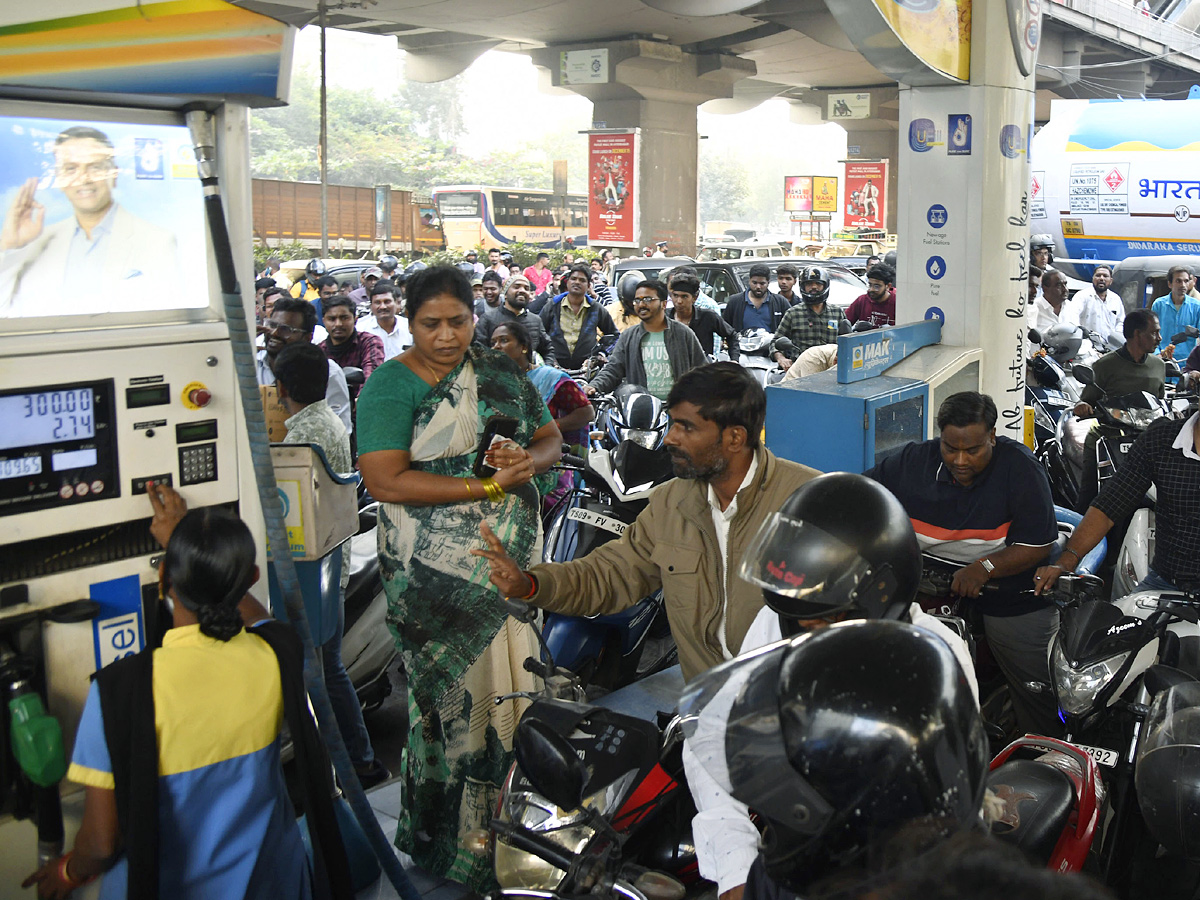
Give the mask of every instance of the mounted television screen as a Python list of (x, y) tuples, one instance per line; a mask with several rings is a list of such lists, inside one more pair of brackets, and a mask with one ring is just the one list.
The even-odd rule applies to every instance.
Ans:
[[(177, 115), (129, 110), (127, 121), (88, 118), (97, 112), (83, 112), (80, 118), (48, 117), (73, 113), (75, 108), (38, 105), (50, 112), (45, 116), (23, 114), (30, 104), (0, 105), (0, 249), (0, 318), (127, 314), (113, 323), (161, 320), (146, 313), (209, 308), (208, 258), (203, 199), (189, 133)], [(110, 117), (126, 111), (108, 110)]]

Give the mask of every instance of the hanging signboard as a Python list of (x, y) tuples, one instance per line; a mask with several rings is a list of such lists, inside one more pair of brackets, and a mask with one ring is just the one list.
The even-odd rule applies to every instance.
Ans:
[(844, 164), (846, 177), (844, 217), (846, 227), (862, 227), (885, 230), (887, 179), (888, 162), (884, 160), (870, 162), (848, 161)]
[(638, 152), (638, 134), (635, 130), (589, 134), (588, 192), (588, 245), (637, 247), (637, 218), (636, 213)]
[(813, 176), (813, 203), (812, 208), (814, 212), (826, 212), (833, 213), (838, 211), (838, 178), (834, 176)]
[(784, 176), (784, 211), (789, 212), (810, 212), (813, 208), (813, 180), (811, 176)]

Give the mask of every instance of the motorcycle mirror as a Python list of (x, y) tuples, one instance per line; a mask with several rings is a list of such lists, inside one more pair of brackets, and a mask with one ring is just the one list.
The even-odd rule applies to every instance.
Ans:
[(342, 370), (348, 385), (360, 385), (364, 384), (366, 379), (362, 368), (349, 366), (350, 367), (343, 367)]
[(1039, 345), (1043, 342), (1040, 333), (1036, 329), (1030, 328), (1028, 331), (1028, 338), (1029, 342), (1035, 345)]
[(854, 324), (852, 331), (858, 333), (875, 330), (875, 326), (870, 322), (866, 320), (860, 320)]
[(1184, 332), (1188, 338), (1195, 338), (1200, 337), (1200, 328), (1190, 325), (1185, 327)]
[(851, 333), (851, 327), (848, 321), (844, 317), (839, 321), (838, 330), (839, 335)]
[(1177, 345), (1191, 338), (1196, 337), (1196, 335), (1189, 332), (1194, 332), (1198, 329), (1192, 326), (1188, 326), (1186, 330), (1175, 334), (1170, 339), (1170, 343)]
[(1165, 376), (1168, 378), (1179, 378), (1182, 373), (1177, 363), (1173, 360), (1165, 361)]
[(525, 717), (518, 724), (514, 737), (514, 751), (517, 764), (536, 792), (567, 812), (577, 809), (582, 805), (588, 775), (587, 768), (568, 741), (540, 719)]
[(1091, 385), (1095, 383), (1094, 373), (1091, 367), (1086, 365), (1075, 365), (1072, 371), (1072, 375), (1076, 380), (1085, 385)]
[(786, 356), (791, 357), (795, 352), (796, 348), (792, 341), (785, 336), (778, 336), (774, 342), (774, 350), (781, 352)]

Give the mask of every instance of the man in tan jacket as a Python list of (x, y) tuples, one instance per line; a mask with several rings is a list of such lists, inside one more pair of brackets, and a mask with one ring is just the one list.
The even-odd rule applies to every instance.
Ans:
[(691, 370), (676, 381), (667, 400), (672, 422), (664, 442), (671, 455), (676, 478), (655, 489), (646, 508), (618, 540), (603, 545), (584, 557), (565, 563), (535, 565), (528, 573), (520, 569), (485, 523), (481, 530), (489, 549), (471, 551), (490, 560), (492, 582), (504, 596), (521, 599), (549, 611), (571, 615), (613, 614), (629, 607), (660, 587), (685, 680), (738, 654), (744, 635), (763, 604), (760, 589), (737, 576), (738, 565), (763, 521), (783, 504), (793, 490), (819, 473), (814, 469), (775, 457), (760, 441), (765, 413), (765, 393), (748, 371), (733, 363), (716, 363)]

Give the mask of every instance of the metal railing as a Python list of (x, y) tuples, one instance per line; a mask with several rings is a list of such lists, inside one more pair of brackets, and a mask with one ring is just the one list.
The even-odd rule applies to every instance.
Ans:
[(1200, 33), (1188, 29), (1146, 13), (1136, 8), (1131, 0), (1051, 0), (1046, 7), (1047, 16), (1053, 17), (1054, 7), (1064, 7), (1140, 36), (1162, 43), (1170, 50), (1194, 56), (1200, 51)]

